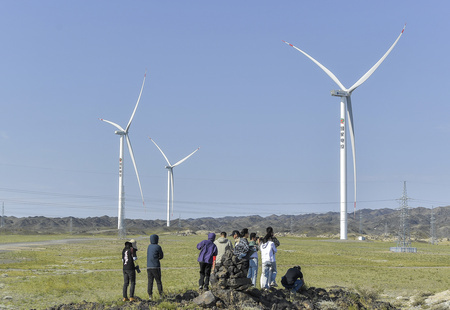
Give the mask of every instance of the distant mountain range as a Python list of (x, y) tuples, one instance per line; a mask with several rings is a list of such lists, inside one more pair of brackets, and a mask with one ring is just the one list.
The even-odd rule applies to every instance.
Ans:
[[(250, 232), (256, 232), (262, 236), (267, 226), (272, 226), (276, 234), (285, 234), (302, 235), (310, 237), (320, 236), (333, 237), (338, 236), (340, 216), (339, 212), (329, 212), (322, 214), (287, 215), (274, 215), (263, 217), (255, 215), (247, 216), (214, 218), (210, 217), (181, 220), (175, 219), (171, 221), (171, 228), (166, 227), (166, 220), (126, 219), (127, 234), (131, 235), (148, 234), (158, 232), (183, 232), (194, 233), (200, 231), (209, 231), (218, 232), (225, 231), (229, 234), (234, 229), (248, 228)], [(0, 232), (27, 234), (48, 234), (54, 233), (91, 234), (96, 233), (117, 234), (117, 217), (102, 216), (85, 218), (66, 217), (62, 218), (30, 217), (23, 218), (11, 217), (4, 217), (4, 226), (0, 228)], [(362, 209), (357, 212), (355, 218), (353, 213), (348, 214), (348, 237), (363, 235), (367, 235), (377, 238), (397, 238), (400, 221), (400, 211), (392, 209)], [(411, 239), (427, 239), (431, 237), (431, 214), (434, 214), (435, 232), (437, 239), (450, 239), (450, 206), (431, 209), (421, 207), (409, 209), (409, 221)]]

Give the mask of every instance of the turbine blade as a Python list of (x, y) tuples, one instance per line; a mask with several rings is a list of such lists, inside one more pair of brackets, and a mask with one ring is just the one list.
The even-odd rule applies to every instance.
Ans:
[(347, 102), (347, 113), (349, 121), (349, 132), (351, 140), (352, 150), (353, 163), (354, 181), (354, 213), (356, 209), (356, 202), (357, 194), (356, 189), (357, 191), (356, 172), (356, 159), (355, 154), (356, 156), (355, 145), (355, 139), (354, 126), (352, 109), (351, 98), (349, 95), (347, 98), (346, 96)]
[(175, 167), (182, 163), (190, 157), (196, 152), (200, 149), (200, 147), (198, 148), (193, 152), (184, 158), (173, 165), (172, 167)]
[(171, 193), (172, 209), (171, 216), (173, 217), (174, 201), (174, 182), (173, 169), (171, 169)]
[(114, 126), (121, 131), (124, 131), (124, 129), (119, 125), (110, 121), (103, 119), (99, 118), (101, 119), (98, 119), (104, 122), (108, 123)]
[(294, 48), (302, 53), (311, 60), (323, 70), (342, 90), (348, 91), (347, 90), (335, 75), (328, 69), (312, 57), (308, 54), (295, 46), (283, 40), (283, 42)]
[(155, 145), (159, 150), (165, 159), (169, 166), (173, 166), (170, 163), (170, 162), (164, 153), (161, 149), (152, 138), (149, 138)]
[(388, 50), (378, 62), (367, 72), (352, 86), (350, 87), (348, 91), (351, 92), (354, 90), (366, 81), (374, 72), (378, 67), (385, 59), (389, 54), (395, 46), (399, 40), (405, 30), (406, 24), (405, 25), (400, 34), (395, 41)]
[(146, 74), (148, 72), (145, 72), (144, 77), (141, 88), (138, 99), (133, 112), (130, 119), (125, 131), (128, 132), (129, 128), (131, 124), (137, 109), (138, 105), (140, 101), (143, 90), (144, 84), (145, 84)]
[(128, 134), (125, 134), (126, 138), (129, 152), (130, 154), (137, 178), (142, 199), (143, 204), (145, 207), (145, 203), (143, 195), (142, 189), (138, 172), (134, 156), (133, 151), (130, 140), (128, 136)]

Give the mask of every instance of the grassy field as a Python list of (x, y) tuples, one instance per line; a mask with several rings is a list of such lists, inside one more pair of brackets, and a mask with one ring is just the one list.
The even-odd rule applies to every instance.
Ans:
[[(277, 256), (278, 281), (288, 268), (294, 265), (301, 265), (308, 286), (320, 287), (341, 286), (352, 288), (366, 294), (375, 294), (386, 300), (393, 302), (397, 296), (409, 296), (440, 292), (449, 289), (450, 267), (450, 245), (431, 245), (423, 243), (412, 244), (417, 247), (418, 253), (389, 253), (389, 247), (396, 244), (377, 242), (355, 241), (342, 242), (337, 240), (309, 239), (290, 237), (282, 237)], [(96, 240), (88, 237), (82, 243), (58, 244), (20, 250), (0, 252), (0, 307), (7, 306), (19, 309), (41, 309), (65, 303), (87, 301), (120, 305), (123, 278), (121, 268), (121, 251), (125, 241), (109, 236), (96, 236)], [(165, 255), (162, 261), (162, 277), (165, 293), (174, 293), (197, 288), (198, 278), (198, 269), (196, 244), (207, 236), (179, 236), (162, 234), (159, 239)], [(61, 239), (68, 236), (11, 236), (1, 235), (1, 243), (10, 242), (25, 242)], [(149, 243), (149, 238), (140, 236), (128, 236), (138, 241), (138, 262), (143, 270), (146, 265), (146, 248)], [(147, 298), (147, 276), (145, 271), (137, 275), (136, 296)]]

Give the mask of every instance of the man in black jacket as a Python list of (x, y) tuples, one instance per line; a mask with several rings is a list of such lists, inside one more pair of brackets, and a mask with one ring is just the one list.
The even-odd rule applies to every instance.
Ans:
[(291, 289), (292, 294), (293, 293), (297, 293), (304, 284), (303, 275), (301, 271), (301, 267), (299, 266), (295, 266), (292, 268), (288, 269), (288, 270), (281, 280), (282, 285), (287, 289)]
[(164, 254), (160, 245), (158, 246), (159, 236), (155, 234), (150, 236), (150, 244), (147, 250), (147, 264), (148, 286), (148, 294), (150, 299), (152, 299), (153, 284), (153, 280), (155, 280), (157, 284), (158, 291), (160, 296), (163, 296), (163, 288), (161, 278), (161, 273), (160, 260), (163, 259)]

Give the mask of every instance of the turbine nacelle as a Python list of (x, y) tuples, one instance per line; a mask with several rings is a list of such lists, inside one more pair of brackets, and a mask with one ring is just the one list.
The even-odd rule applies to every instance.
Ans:
[(119, 130), (115, 131), (115, 134), (118, 135), (124, 135), (128, 134), (124, 131), (120, 131)]
[(331, 94), (332, 96), (343, 97), (347, 97), (351, 95), (351, 93), (347, 91), (341, 90), (331, 90)]

